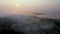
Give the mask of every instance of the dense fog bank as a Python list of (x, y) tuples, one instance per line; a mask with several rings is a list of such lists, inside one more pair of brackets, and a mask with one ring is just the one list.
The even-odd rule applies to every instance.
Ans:
[(17, 32), (21, 32), (27, 34), (54, 34), (51, 32), (55, 32), (51, 30), (54, 28), (52, 27), (56, 27), (55, 21), (57, 23), (59, 23), (59, 20), (57, 19), (52, 19), (46, 18), (42, 18), (34, 16), (21, 15), (9, 15), (7, 16), (6, 14), (5, 16), (1, 16), (0, 19), (0, 31), (5, 30), (9, 30), (7, 31), (13, 30)]

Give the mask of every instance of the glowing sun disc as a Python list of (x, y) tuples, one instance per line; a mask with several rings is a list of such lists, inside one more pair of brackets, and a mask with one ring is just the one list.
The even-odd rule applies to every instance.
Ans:
[(19, 7), (19, 4), (16, 4), (16, 7)]

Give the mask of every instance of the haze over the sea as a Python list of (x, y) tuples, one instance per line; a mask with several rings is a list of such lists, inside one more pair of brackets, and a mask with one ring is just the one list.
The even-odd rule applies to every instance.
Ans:
[(60, 1), (60, 0), (0, 0), (0, 15), (15, 14), (21, 14), (19, 15), (23, 14), (27, 14), (38, 13), (44, 13), (46, 15), (42, 15), (43, 17), (56, 18), (60, 19), (60, 3), (59, 5)]

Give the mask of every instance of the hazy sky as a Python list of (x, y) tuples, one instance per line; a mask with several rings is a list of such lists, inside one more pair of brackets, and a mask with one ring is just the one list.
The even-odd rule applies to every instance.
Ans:
[[(13, 13), (17, 13), (17, 14), (19, 13), (19, 14), (22, 13), (23, 15), (24, 13), (28, 13), (28, 14), (33, 12), (43, 12), (43, 13), (48, 13), (49, 14), (49, 13), (51, 14), (52, 13), (53, 14), (55, 12), (56, 13), (56, 12), (59, 13), (59, 7), (60, 7), (59, 4), (60, 3), (60, 0), (0, 0), (0, 14), (7, 14), (8, 13), (9, 14), (9, 13), (12, 13), (13, 14)], [(53, 12), (53, 13), (52, 12)]]
[(23, 5), (34, 5), (32, 6), (36, 5), (40, 5), (45, 4), (43, 5), (48, 4), (46, 5), (51, 4), (55, 4), (59, 2), (59, 0), (0, 0), (0, 4), (4, 4), (9, 5), (19, 4), (20, 6)]

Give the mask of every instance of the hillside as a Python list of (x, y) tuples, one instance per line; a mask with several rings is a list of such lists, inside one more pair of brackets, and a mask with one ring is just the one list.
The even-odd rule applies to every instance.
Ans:
[(0, 17), (0, 33), (5, 34), (9, 33), (7, 34), (11, 33), (22, 34), (60, 34), (60, 19), (56, 19), (46, 18), (42, 18), (34, 16), (26, 16), (16, 15), (10, 16), (12, 15), (5, 17), (1, 18), (3, 17)]

